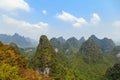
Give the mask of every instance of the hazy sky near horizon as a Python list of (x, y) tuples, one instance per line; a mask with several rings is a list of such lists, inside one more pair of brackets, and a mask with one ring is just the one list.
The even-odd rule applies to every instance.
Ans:
[(115, 41), (120, 41), (120, 0), (0, 0), (0, 34), (6, 34), (13, 35), (14, 33), (18, 33), (21, 35), (32, 38), (33, 39), (39, 39), (40, 35), (44, 34), (48, 36), (49, 38), (54, 37), (58, 37), (62, 36), (67, 39), (67, 38), (75, 36), (78, 39), (83, 36), (87, 39), (90, 35), (94, 34), (99, 38), (107, 37), (112, 39)]

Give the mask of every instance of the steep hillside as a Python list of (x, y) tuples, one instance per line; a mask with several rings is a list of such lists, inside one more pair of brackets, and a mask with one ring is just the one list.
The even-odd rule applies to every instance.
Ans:
[[(44, 70), (45, 72), (48, 67), (51, 71), (54, 63), (55, 57), (54, 59), (55, 54), (54, 50), (51, 45), (48, 39), (47, 40), (47, 36), (43, 35), (40, 37), (40, 38), (38, 46), (34, 56), (32, 59), (32, 63), (31, 63), (35, 69), (39, 70), (39, 72), (43, 74), (44, 72)], [(49, 76), (51, 73), (48, 74), (48, 75)]]
[(80, 46), (80, 42), (74, 37), (69, 38), (66, 42), (72, 47), (77, 48), (81, 47)]
[(79, 52), (79, 54), (81, 57), (82, 55), (85, 62), (90, 64), (91, 63), (99, 63), (103, 57), (102, 56), (102, 52), (97, 45), (93, 39), (89, 39), (84, 43), (83, 44), (80, 49)]
[(56, 48), (61, 51), (63, 50), (63, 44), (56, 38), (52, 38), (50, 41), (51, 44), (54, 49)]
[(98, 39), (95, 35), (93, 35), (89, 38), (92, 39), (93, 39), (104, 53), (108, 53), (112, 51), (115, 46), (114, 42), (110, 39), (106, 38), (102, 39)]
[(74, 53), (78, 52), (78, 51), (80, 47), (85, 41), (84, 37), (80, 37), (82, 38), (79, 40), (78, 40), (74, 37), (72, 37), (68, 39), (65, 41), (66, 40), (62, 37), (58, 37), (60, 38), (52, 38), (50, 41), (51, 45), (52, 43), (53, 48), (57, 48), (58, 50), (68, 54)]

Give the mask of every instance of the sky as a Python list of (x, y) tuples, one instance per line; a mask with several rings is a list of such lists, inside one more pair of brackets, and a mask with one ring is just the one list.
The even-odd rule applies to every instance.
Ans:
[(57, 37), (63, 36), (66, 40), (67, 39), (74, 36), (75, 37), (78, 39), (80, 39), (83, 35), (86, 39), (89, 37), (94, 34), (95, 35), (99, 38), (101, 39), (105, 37), (107, 37), (112, 39), (115, 41), (120, 41), (120, 0), (0, 0), (0, 34), (5, 34), (12, 35), (15, 33), (17, 33), (23, 36), (32, 38), (33, 39), (38, 40), (41, 35), (43, 35), (43, 34), (48, 36), (48, 38)]

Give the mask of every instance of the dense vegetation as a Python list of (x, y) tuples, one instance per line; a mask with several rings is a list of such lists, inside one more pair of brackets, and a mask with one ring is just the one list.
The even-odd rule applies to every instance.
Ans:
[(120, 80), (120, 64), (116, 64), (112, 67), (107, 69), (105, 76), (108, 80)]
[[(85, 41), (83, 37), (79, 40), (75, 39), (74, 37), (67, 40), (63, 39), (62, 37), (58, 38), (53, 38), (49, 41), (47, 37), (48, 36), (42, 35), (40, 38), (37, 48), (20, 48), (14, 43), (9, 44), (11, 45), (6, 45), (1, 42), (0, 43), (0, 80), (118, 80), (120, 79), (119, 74), (120, 76), (120, 66), (119, 61), (120, 56), (119, 51), (120, 53), (120, 48), (119, 46), (115, 46), (113, 42), (109, 39), (105, 39), (101, 40), (98, 39), (94, 36)], [(104, 42), (104, 51), (98, 42), (103, 44), (102, 42)]]
[(36, 80), (41, 80), (41, 78), (40, 74), (36, 71), (35, 71), (32, 69), (31, 69), (28, 67), (27, 58), (19, 53), (18, 51), (11, 46), (3, 44), (4, 43), (0, 42), (0, 80), (31, 80), (29, 79), (33, 80), (38, 79)]

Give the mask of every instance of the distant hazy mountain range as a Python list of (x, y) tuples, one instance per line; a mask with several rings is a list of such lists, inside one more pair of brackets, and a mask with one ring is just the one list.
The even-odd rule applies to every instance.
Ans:
[[(60, 38), (52, 38), (50, 41), (52, 45), (54, 48), (59, 48), (57, 49), (61, 50), (65, 52), (70, 51), (73, 49), (73, 51), (78, 50), (79, 50), (79, 49), (81, 46), (86, 40), (85, 41), (84, 37), (80, 37), (82, 38), (78, 40), (74, 37), (72, 37), (66, 40), (62, 37), (58, 37)], [(112, 51), (115, 46), (114, 41), (113, 43), (112, 39), (105, 38), (101, 39), (98, 38), (94, 35), (93, 35), (89, 37), (89, 39), (93, 39), (98, 46), (102, 51), (103, 53), (107, 53)]]
[(29, 47), (36, 47), (37, 45), (37, 41), (33, 40), (29, 38), (27, 38), (18, 34), (19, 33), (15, 33), (15, 34), (11, 36), (12, 35), (0, 34), (0, 41), (1, 41), (7, 44), (14, 43), (15, 43), (20, 47), (24, 47), (22, 48)]
[[(60, 38), (52, 38), (50, 41), (50, 42), (54, 48), (56, 48), (64, 52), (67, 52), (78, 51), (81, 46), (86, 40), (85, 41), (84, 37), (82, 37), (78, 40), (74, 37), (72, 37), (66, 40), (62, 37), (58, 37)], [(11, 36), (12, 35), (0, 34), (0, 41), (4, 42), (4, 43), (8, 44), (12, 43), (12, 42), (17, 44), (19, 47), (24, 47), (22, 48), (27, 47), (36, 47), (37, 45), (37, 41), (33, 40), (29, 38), (27, 38), (16, 33), (15, 34)], [(115, 45), (113, 41), (112, 40), (107, 38), (99, 39), (94, 35), (90, 36), (89, 38), (94, 40), (100, 49), (105, 53), (112, 51)]]

